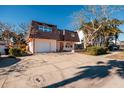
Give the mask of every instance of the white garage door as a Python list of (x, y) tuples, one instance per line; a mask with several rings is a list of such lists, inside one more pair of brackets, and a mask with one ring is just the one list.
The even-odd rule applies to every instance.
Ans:
[(51, 46), (50, 42), (40, 42), (38, 43), (37, 41), (36, 48), (36, 52), (50, 52), (51, 50)]
[(5, 46), (1, 45), (0, 46), (0, 50), (1, 54), (5, 54), (5, 50), (4, 52)]

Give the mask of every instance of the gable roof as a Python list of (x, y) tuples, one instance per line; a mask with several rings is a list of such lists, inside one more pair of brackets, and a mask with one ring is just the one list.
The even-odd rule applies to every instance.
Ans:
[[(79, 42), (79, 38), (77, 32), (72, 31), (68, 30), (63, 30), (57, 29), (57, 26), (55, 25), (44, 23), (39, 22), (35, 21), (32, 21), (31, 26), (31, 28), (29, 32), (31, 32), (29, 34), (29, 38), (33, 38), (44, 39), (52, 39), (60, 41), (68, 41)], [(39, 26), (37, 25), (40, 25), (47, 26), (52, 28), (52, 32), (47, 32), (39, 31), (37, 27)]]

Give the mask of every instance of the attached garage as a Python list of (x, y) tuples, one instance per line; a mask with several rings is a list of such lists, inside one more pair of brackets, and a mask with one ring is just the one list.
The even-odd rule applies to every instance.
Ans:
[[(29, 48), (32, 53), (35, 53), (33, 52), (38, 53), (49, 52), (56, 52), (56, 40), (42, 39), (33, 39), (35, 40), (31, 40), (33, 41), (29, 43)], [(33, 46), (33, 47), (32, 48), (32, 46)], [(33, 50), (34, 50), (35, 51), (33, 51)]]
[(41, 43), (37, 43), (36, 48), (36, 52), (47, 52), (51, 51), (51, 42), (39, 42)]

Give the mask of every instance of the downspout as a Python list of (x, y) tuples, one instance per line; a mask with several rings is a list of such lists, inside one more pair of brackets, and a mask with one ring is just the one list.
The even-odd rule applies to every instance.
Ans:
[(32, 31), (33, 29), (33, 55), (35, 52), (35, 32), (33, 27)]

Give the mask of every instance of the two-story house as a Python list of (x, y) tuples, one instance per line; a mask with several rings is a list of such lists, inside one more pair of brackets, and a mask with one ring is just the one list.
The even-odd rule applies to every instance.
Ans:
[(77, 32), (66, 30), (64, 30), (58, 29), (56, 25), (44, 23), (39, 22), (35, 21), (32, 21), (28, 36), (28, 43), (29, 51), (32, 53), (46, 52), (50, 52), (65, 51), (70, 51), (74, 50), (74, 44), (77, 42), (79, 42), (79, 38)]

